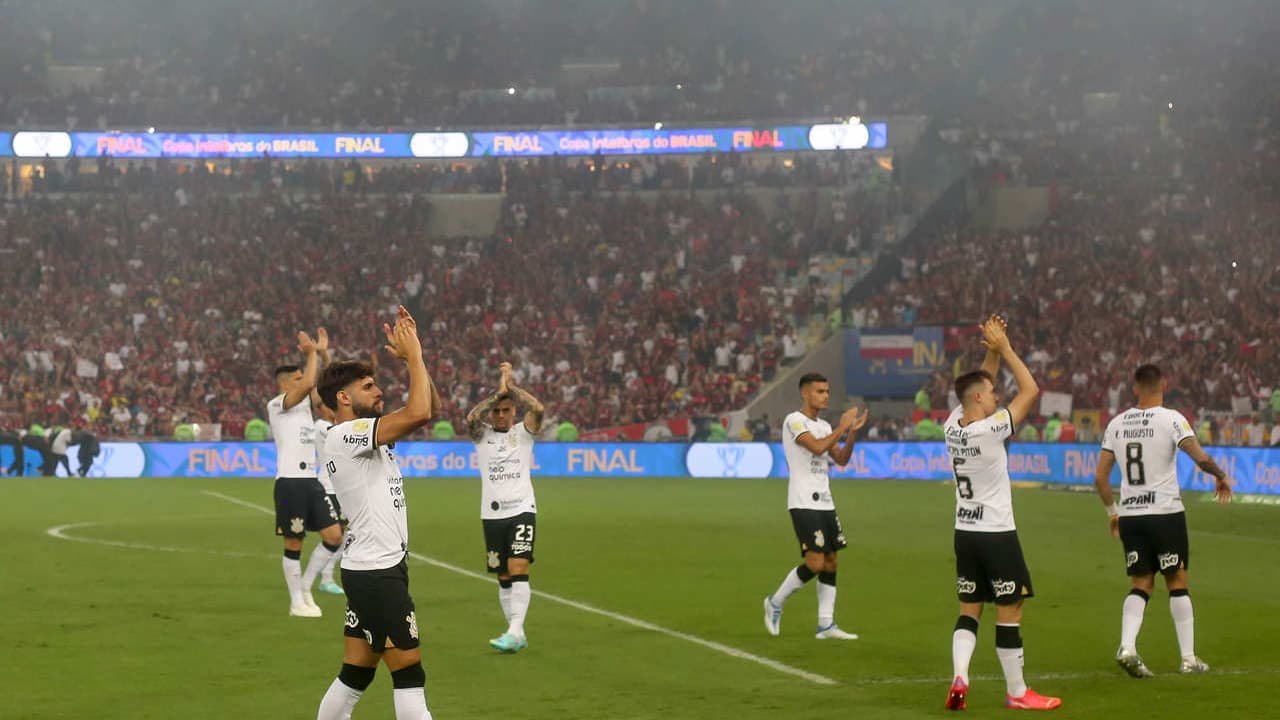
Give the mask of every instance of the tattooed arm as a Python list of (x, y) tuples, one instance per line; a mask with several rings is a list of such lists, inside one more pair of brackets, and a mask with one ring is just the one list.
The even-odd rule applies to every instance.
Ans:
[(496, 402), (499, 393), (495, 392), (483, 401), (475, 406), (467, 415), (467, 432), (473, 441), (477, 442), (483, 437), (486, 420), (493, 406)]
[(526, 411), (524, 418), (526, 429), (532, 434), (536, 435), (541, 431), (545, 410), (545, 406), (529, 392), (513, 384), (509, 384), (508, 389), (519, 404), (525, 407)]

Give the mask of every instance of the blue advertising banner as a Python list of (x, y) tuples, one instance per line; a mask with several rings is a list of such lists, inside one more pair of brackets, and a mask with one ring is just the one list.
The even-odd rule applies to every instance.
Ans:
[(606, 130), (473, 132), (470, 153), (472, 157), (488, 157), (570, 155), (591, 155), (598, 152), (611, 155), (675, 154), (682, 153), (773, 151), (802, 151), (811, 149), (808, 138), (809, 126), (780, 126), (763, 128), (626, 129)]
[[(535, 446), (534, 475), (556, 477), (599, 477), (786, 478), (787, 470), (782, 447), (779, 443), (545, 443)], [(106, 443), (89, 471), (92, 477), (275, 477), (275, 449), (273, 443)], [(833, 479), (882, 479), (951, 480), (951, 463), (943, 443), (863, 443), (857, 445), (849, 465), (832, 469)], [(1008, 454), (1012, 480), (1084, 485), (1092, 484), (1100, 450), (1096, 445), (1070, 444), (1012, 443)], [(472, 476), (480, 471), (476, 454), (470, 442), (403, 442), (394, 448), (405, 476)], [(1280, 495), (1280, 449), (1210, 447), (1205, 449), (1231, 475), (1236, 493)], [(1180, 487), (1190, 490), (1211, 491), (1214, 481), (1186, 458), (1177, 463)], [(0, 446), (0, 466), (11, 466), (14, 454), (9, 446)], [(26, 460), (29, 475), (39, 466), (39, 453), (28, 449)], [(78, 449), (74, 445), (68, 452), (74, 466)]]
[(357, 158), (397, 158), (412, 157), (409, 133), (388, 134), (334, 133), (266, 133), (244, 134), (213, 133), (129, 133), (79, 132), (71, 134), (73, 155), (83, 157), (155, 158), (164, 157), (201, 158), (247, 158), (268, 155), (274, 157)]
[(899, 329), (853, 329), (845, 331), (844, 350), (846, 392), (852, 395), (909, 398), (914, 396), (917, 391), (945, 361), (944, 335), (942, 327), (916, 327)]

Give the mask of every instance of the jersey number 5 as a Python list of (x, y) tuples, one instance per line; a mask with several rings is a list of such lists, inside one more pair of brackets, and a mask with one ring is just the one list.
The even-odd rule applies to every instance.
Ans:
[(964, 458), (953, 458), (953, 472), (955, 476), (958, 494), (961, 499), (972, 499), (974, 495), (970, 478), (960, 474), (960, 466), (965, 462)]
[(1130, 485), (1139, 486), (1145, 484), (1145, 471), (1143, 463), (1143, 447), (1141, 443), (1135, 442), (1126, 444), (1125, 449), (1125, 475)]

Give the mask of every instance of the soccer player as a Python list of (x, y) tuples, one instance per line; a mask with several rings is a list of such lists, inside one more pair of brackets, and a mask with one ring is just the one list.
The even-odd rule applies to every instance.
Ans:
[[(268, 403), (268, 416), (277, 452), (277, 478), (275, 484), (276, 534), (284, 538), (283, 570), (291, 602), (289, 615), (300, 617), (319, 617), (323, 614), (311, 596), (310, 587), (318, 573), (341, 547), (342, 534), (336, 511), (328, 502), (317, 475), (313, 420), (309, 397), (316, 384), (320, 353), (327, 353), (328, 333), (321, 327), (314, 342), (306, 332), (298, 332), (298, 347), (307, 357), (304, 369), (290, 364), (278, 367), (275, 374), (279, 394)], [(322, 545), (314, 550), (303, 574), (300, 559), (306, 530), (319, 531)]]
[[(487, 553), (487, 569), (498, 576), (500, 605), (508, 622), (507, 631), (488, 642), (501, 653), (514, 653), (528, 646), (524, 625), (531, 597), (529, 570), (534, 558), (536, 506), (531, 476), (534, 442), (542, 427), (545, 406), (529, 393), (511, 383), (512, 365), (505, 361), (500, 367), (501, 375), (497, 392), (473, 408), (467, 417), (468, 434), (476, 445), (482, 478), (481, 513)], [(517, 403), (525, 408), (521, 422), (515, 423)]]
[[(348, 521), (342, 510), (325, 467), (324, 446), (328, 432), (334, 422), (334, 413), (320, 400), (318, 392), (312, 391), (311, 398), (314, 421), (314, 439), (317, 456), (318, 478), (326, 494), (326, 498), (339, 521), (340, 529), (345, 531)], [(342, 545), (338, 549), (320, 571), (320, 575), (318, 588), (321, 592), (338, 595), (344, 594), (342, 588), (335, 582), (334, 573), (342, 554)]]
[[(1014, 522), (1006, 443), (1014, 434), (1014, 427), (1028, 415), (1038, 394), (1038, 386), (1026, 366), (1011, 347), (1002, 319), (991, 317), (982, 326), (983, 341), (989, 350), (984, 369), (957, 376), (954, 389), (962, 405), (954, 410), (944, 426), (946, 446), (952, 461), (956, 484), (956, 504), (954, 545), (960, 613), (954, 630), (952, 646), (954, 678), (945, 706), (952, 710), (965, 710), (971, 657), (976, 646), (976, 634), (985, 602), (996, 604), (996, 649), (1006, 680), (1006, 707), (1046, 711), (1061, 706), (1060, 698), (1042, 696), (1026, 686), (1023, 674), (1023, 643), (1020, 631), (1023, 601), (1034, 594)], [(1006, 408), (999, 407), (992, 369), (998, 370), (997, 354), (1012, 371), (1019, 391)]]
[(788, 507), (804, 561), (788, 573), (777, 590), (764, 598), (764, 621), (767, 631), (776, 637), (779, 633), (783, 605), (787, 598), (817, 575), (818, 620), (815, 638), (821, 639), (855, 640), (858, 636), (840, 629), (834, 622), (836, 591), (837, 552), (847, 546), (829, 486), (829, 466), (831, 461), (844, 466), (851, 457), (856, 433), (868, 420), (868, 412), (852, 408), (843, 414), (835, 430), (818, 415), (829, 407), (830, 389), (828, 380), (818, 373), (807, 373), (799, 379), (802, 408), (789, 414), (783, 421), (783, 445), (789, 470)]
[[(1137, 368), (1134, 377), (1137, 405), (1114, 417), (1107, 426), (1095, 475), (1095, 486), (1107, 510), (1112, 535), (1121, 539), (1132, 587), (1122, 606), (1121, 642), (1115, 661), (1134, 678), (1153, 677), (1137, 652), (1136, 643), (1147, 603), (1153, 590), (1156, 570), (1164, 576), (1181, 656), (1181, 673), (1204, 673), (1210, 668), (1194, 653), (1194, 617), (1188, 590), (1189, 547), (1184, 508), (1180, 495), (1176, 466), (1178, 449), (1190, 456), (1201, 470), (1215, 478), (1215, 496), (1221, 504), (1229, 502), (1233, 493), (1226, 474), (1203, 450), (1186, 418), (1177, 411), (1163, 407), (1163, 395), (1168, 386), (1158, 366), (1147, 364)], [(1117, 509), (1109, 479), (1120, 454), (1121, 500)]]
[(326, 469), (350, 522), (344, 555), (341, 562), (343, 583), (347, 596), (343, 666), (321, 701), (317, 720), (346, 720), (375, 675), (378, 662), (383, 662), (391, 673), (396, 720), (429, 720), (415, 604), (409, 593), (407, 564), (408, 542), (407, 507), (400, 468), (392, 449), (394, 443), (427, 424), (440, 403), (427, 371), (415, 321), (401, 306), (394, 329), (384, 325), (388, 352), (405, 363), (410, 378), (407, 405), (384, 416), (382, 393), (375, 381), (372, 366), (357, 362), (338, 362), (326, 368), (318, 388), (324, 404), (335, 409), (335, 424), (328, 434), (325, 446)]

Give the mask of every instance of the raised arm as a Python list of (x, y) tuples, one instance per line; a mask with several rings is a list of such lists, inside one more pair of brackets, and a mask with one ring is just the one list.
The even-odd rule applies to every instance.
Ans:
[(839, 424), (830, 435), (820, 439), (815, 438), (812, 434), (807, 432), (796, 437), (796, 444), (815, 455), (822, 455), (830, 453), (832, 448), (836, 447), (840, 439), (849, 429), (852, 423), (852, 416), (849, 411), (841, 416)]
[(531, 433), (536, 435), (541, 430), (545, 411), (545, 406), (529, 392), (515, 385), (511, 379), (512, 365), (504, 361), (502, 365), (502, 380), (499, 387), (505, 386), (506, 390), (512, 394), (518, 404), (524, 407), (526, 412), (523, 421), (527, 430)]
[(424, 363), (421, 345), (417, 332), (416, 323), (404, 307), (400, 306), (397, 320), (394, 327), (383, 324), (387, 340), (387, 350), (395, 357), (405, 362), (409, 375), (409, 387), (408, 400), (405, 406), (378, 418), (375, 442), (380, 446), (396, 442), (426, 424), (432, 418), (431, 380)]
[(1180, 449), (1195, 461), (1200, 470), (1214, 477), (1215, 481), (1214, 496), (1220, 504), (1226, 504), (1232, 500), (1232, 490), (1230, 481), (1226, 473), (1206, 452), (1195, 437), (1188, 437), (1179, 444)]
[(1007, 405), (1013, 424), (1018, 425), (1029, 415), (1039, 392), (1038, 385), (1025, 364), (1012, 348), (1002, 321), (992, 319), (983, 325), (984, 342), (991, 348), (998, 349), (1001, 360), (1012, 370), (1018, 386), (1018, 393)]
[(495, 403), (500, 392), (496, 391), (471, 409), (466, 418), (467, 426), (467, 432), (473, 441), (478, 441), (483, 437), (485, 423), (490, 411)]
[(299, 349), (306, 354), (307, 358), (302, 374), (302, 383), (285, 394), (283, 401), (284, 410), (288, 410), (310, 396), (317, 383), (320, 368), (319, 355), (322, 350), (327, 358), (328, 339), (327, 332), (321, 327), (317, 334), (318, 339), (313, 341), (305, 331), (299, 331), (297, 335)]
[[(994, 383), (998, 386), (1001, 356), (1000, 351), (987, 343), (984, 338), (983, 344), (987, 349), (985, 358), (982, 364), (981, 369), (989, 374), (992, 378)], [(998, 322), (1003, 330), (1007, 325), (1001, 316), (993, 315), (989, 317), (987, 322)]]
[(850, 408), (842, 418), (842, 425), (848, 418), (848, 430), (846, 438), (843, 444), (837, 446), (830, 451), (830, 457), (840, 466), (847, 465), (851, 458), (857, 433), (866, 423), (869, 418), (869, 410), (863, 409), (860, 413), (858, 408)]

